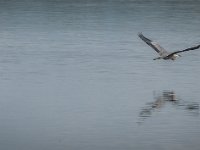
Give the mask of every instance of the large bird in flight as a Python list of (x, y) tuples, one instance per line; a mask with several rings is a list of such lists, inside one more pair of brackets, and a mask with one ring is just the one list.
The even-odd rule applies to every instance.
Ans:
[(182, 50), (180, 50), (173, 52), (169, 52), (167, 51), (157, 43), (145, 37), (142, 33), (138, 33), (138, 36), (146, 43), (156, 51), (160, 56), (159, 57), (152, 59), (154, 60), (158, 59), (162, 59), (166, 60), (168, 59), (175, 60), (176, 58), (182, 56), (180, 55), (178, 54), (184, 52), (188, 51), (193, 50), (200, 48), (200, 45), (199, 45), (192, 47)]

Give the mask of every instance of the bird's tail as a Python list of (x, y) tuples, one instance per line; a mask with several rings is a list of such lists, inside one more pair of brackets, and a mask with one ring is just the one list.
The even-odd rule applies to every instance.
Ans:
[(154, 58), (153, 60), (157, 60), (163, 58), (161, 57), (156, 57), (158, 58)]

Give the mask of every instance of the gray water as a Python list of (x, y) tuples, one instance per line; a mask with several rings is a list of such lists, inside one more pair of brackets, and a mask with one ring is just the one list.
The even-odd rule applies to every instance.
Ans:
[(148, 37), (158, 42), (169, 51), (181, 50), (200, 43), (200, 1), (194, 0), (164, 0), (160, 1), (146, 0), (142, 1), (136, 0), (59, 0), (55, 1), (51, 0), (0, 0), (0, 150), (131, 150), (135, 149), (140, 150), (165, 150), (169, 149), (178, 150), (199, 150), (200, 128), (199, 106), (200, 102), (200, 50), (187, 52), (175, 61), (153, 60), (157, 56), (156, 52), (137, 37), (137, 33), (141, 32)]

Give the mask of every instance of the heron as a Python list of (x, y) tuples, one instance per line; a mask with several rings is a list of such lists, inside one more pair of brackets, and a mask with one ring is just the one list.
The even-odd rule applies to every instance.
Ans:
[(200, 48), (200, 45), (195, 46), (182, 50), (175, 51), (173, 52), (169, 52), (159, 45), (158, 43), (151, 40), (146, 37), (141, 33), (138, 33), (138, 36), (147, 44), (157, 52), (160, 56), (156, 58), (152, 59), (155, 60), (159, 59), (170, 60), (168, 59), (174, 60), (179, 57), (180, 57), (182, 56), (178, 53), (187, 52), (185, 51), (195, 50)]

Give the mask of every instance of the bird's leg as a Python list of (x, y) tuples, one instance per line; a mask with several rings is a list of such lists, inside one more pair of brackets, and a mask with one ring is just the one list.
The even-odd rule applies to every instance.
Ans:
[(163, 57), (156, 57), (158, 58), (154, 58), (153, 60), (161, 59)]

